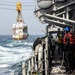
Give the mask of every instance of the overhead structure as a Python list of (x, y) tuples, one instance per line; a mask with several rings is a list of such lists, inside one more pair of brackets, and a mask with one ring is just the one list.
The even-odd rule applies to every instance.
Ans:
[(13, 24), (13, 39), (16, 40), (26, 40), (28, 37), (28, 28), (24, 21), (24, 18), (23, 20), (21, 12), (22, 10), (22, 6), (21, 2), (18, 2), (16, 5), (16, 10), (18, 13), (16, 23)]
[(39, 8), (34, 11), (34, 12), (36, 16), (42, 24), (46, 24), (50, 25), (51, 28), (52, 25), (57, 26), (64, 28), (66, 26), (71, 26), (69, 27), (73, 28), (74, 33), (75, 35), (75, 0), (37, 0), (37, 4)]
[(42, 9), (48, 8), (53, 4), (55, 3), (53, 2), (65, 2), (67, 0), (37, 0), (37, 3), (39, 8), (44, 8)]

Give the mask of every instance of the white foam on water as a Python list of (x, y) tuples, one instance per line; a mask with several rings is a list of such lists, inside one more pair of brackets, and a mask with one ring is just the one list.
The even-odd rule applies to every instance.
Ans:
[(3, 64), (1, 66), (0, 64), (0, 68), (5, 68), (11, 65)]
[(10, 43), (5, 46), (11, 47), (15, 46), (11, 43)]
[(13, 48), (9, 48), (0, 46), (0, 63), (8, 63), (10, 65), (11, 64), (12, 66), (12, 64), (20, 62), (27, 59), (31, 56), (32, 51), (31, 47), (30, 47), (16, 48), (17, 47)]
[[(5, 40), (6, 42), (2, 42), (2, 44), (0, 45), (0, 75), (9, 75), (8, 73), (10, 72), (13, 71), (13, 70), (16, 71), (17, 67), (18, 67), (18, 63), (21, 63), (23, 61), (27, 60), (32, 55), (32, 48), (31, 48), (33, 44), (33, 42), (30, 42), (30, 39), (29, 40), (25, 40), (25, 41), (24, 40), (21, 40), (21, 41), (10, 40), (10, 39), (7, 39), (5, 38), (6, 40)], [(16, 65), (15, 67), (14, 65)], [(5, 73), (5, 72), (7, 72)], [(4, 44), (3, 44), (4, 43)], [(7, 74), (6, 73), (7, 73)]]
[(28, 45), (33, 45), (33, 42), (26, 42), (23, 44)]
[(19, 41), (14, 42), (16, 41), (14, 41), (11, 43), (6, 44), (6, 46), (11, 47), (15, 47), (13, 46), (17, 47), (15, 46), (25, 45), (32, 46), (33, 44), (33, 42), (28, 42), (19, 40)]

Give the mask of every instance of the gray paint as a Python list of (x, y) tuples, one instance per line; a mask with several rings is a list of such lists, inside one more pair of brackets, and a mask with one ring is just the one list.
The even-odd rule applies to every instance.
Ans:
[(50, 7), (52, 3), (51, 0), (49, 1), (44, 1), (46, 0), (38, 2), (38, 6), (41, 8), (46, 8)]
[(56, 0), (60, 2), (66, 1), (67, 0)]

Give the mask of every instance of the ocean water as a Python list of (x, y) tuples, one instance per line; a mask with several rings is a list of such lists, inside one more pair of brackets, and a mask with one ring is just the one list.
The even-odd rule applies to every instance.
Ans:
[(22, 63), (23, 62), (25, 62), (32, 54), (32, 46), (34, 41), (37, 37), (41, 37), (42, 36), (35, 35), (31, 35), (25, 40), (14, 40), (13, 41), (12, 36), (8, 35), (0, 35), (0, 75), (10, 75), (11, 72), (14, 72), (18, 75), (19, 74), (20, 75), (19, 72), (21, 71)]

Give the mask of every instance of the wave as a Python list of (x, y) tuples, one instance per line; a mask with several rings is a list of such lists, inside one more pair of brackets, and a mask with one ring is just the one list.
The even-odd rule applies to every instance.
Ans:
[(0, 68), (5, 68), (10, 66), (11, 65), (5, 64), (0, 64)]
[(32, 47), (33, 43), (34, 42), (26, 42), (23, 44), (27, 45), (31, 45)]
[(4, 46), (12, 48), (13, 47), (17, 47), (28, 46), (32, 46), (33, 44), (33, 42), (27, 42), (18, 41), (14, 42), (8, 43)]
[(32, 50), (31, 47), (18, 47), (14, 48), (16, 47), (11, 48), (7, 48), (7, 47), (0, 46), (0, 52), (28, 52)]
[(19, 71), (20, 71), (19, 66), (21, 69), (22, 65), (22, 62), (27, 60), (32, 54), (32, 48), (31, 48), (33, 44), (35, 37), (33, 36), (29, 36), (27, 40), (22, 40), (20, 41), (16, 40), (12, 40), (12, 37), (6, 36), (2, 36), (0, 39), (1, 40), (0, 43), (0, 75), (9, 75), (10, 72), (14, 70), (15, 72), (15, 73)]
[(7, 64), (12, 65), (14, 61), (14, 63), (16, 63), (20, 62), (24, 60), (24, 61), (29, 58), (32, 54), (32, 50), (31, 47), (21, 48), (9, 48), (0, 46), (0, 64), (3, 63), (9, 63)]

